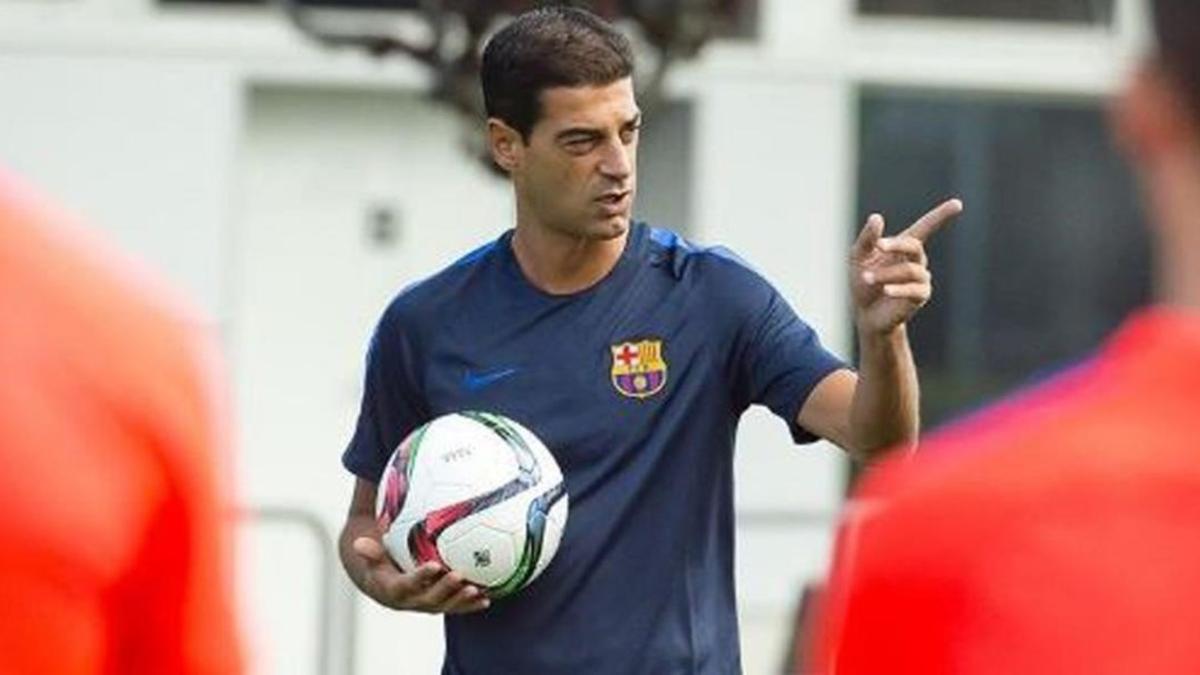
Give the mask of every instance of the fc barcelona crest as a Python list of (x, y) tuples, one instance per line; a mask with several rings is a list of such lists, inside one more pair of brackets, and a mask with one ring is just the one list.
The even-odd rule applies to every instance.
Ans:
[(625, 396), (640, 399), (648, 398), (662, 391), (666, 385), (668, 367), (663, 355), (663, 342), (659, 340), (645, 340), (637, 342), (627, 342), (612, 346), (612, 381), (618, 392)]

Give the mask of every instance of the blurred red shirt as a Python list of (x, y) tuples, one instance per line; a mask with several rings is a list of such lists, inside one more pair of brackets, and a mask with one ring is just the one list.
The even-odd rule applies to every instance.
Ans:
[(211, 390), (212, 373), (198, 323), (185, 318), (125, 264), (39, 203), (8, 174), (0, 173), (0, 461), (0, 671), (14, 675), (137, 674), (228, 674), (240, 672), (240, 657), (232, 615), (229, 559), (216, 451), (222, 440)]
[(1053, 382), (930, 438), (912, 459), (893, 459), (871, 474), (847, 511), (820, 624), (814, 672), (844, 675), (869, 674), (1055, 675), (1080, 673), (1124, 675), (1200, 673), (1200, 318), (1157, 308), (1131, 320), (1096, 359)]

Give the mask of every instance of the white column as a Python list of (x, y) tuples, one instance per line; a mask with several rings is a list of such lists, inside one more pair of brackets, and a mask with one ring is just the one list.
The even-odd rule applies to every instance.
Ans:
[[(697, 96), (694, 235), (700, 242), (727, 244), (772, 281), (834, 351), (848, 358), (850, 338), (845, 264), (855, 216), (852, 212), (854, 151), (851, 88), (838, 80), (758, 74), (750, 70), (712, 75)], [(841, 500), (844, 460), (840, 451), (825, 443), (812, 447), (794, 448), (783, 422), (758, 408), (744, 419), (737, 446), (737, 504), (739, 521), (737, 570), (746, 672), (766, 672), (776, 666), (788, 638), (790, 617), (804, 582), (820, 577), (827, 563), (832, 526), (803, 516), (834, 512)]]

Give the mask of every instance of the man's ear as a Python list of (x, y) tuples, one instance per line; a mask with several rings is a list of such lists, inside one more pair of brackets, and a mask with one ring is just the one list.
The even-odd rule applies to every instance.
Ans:
[(1119, 143), (1127, 155), (1140, 166), (1147, 168), (1186, 147), (1193, 145), (1196, 131), (1186, 100), (1172, 78), (1156, 62), (1148, 62), (1139, 68), (1111, 111)]
[(501, 120), (494, 118), (489, 118), (487, 124), (488, 141), (492, 156), (497, 165), (507, 172), (511, 173), (519, 167), (523, 158), (524, 142), (520, 133)]

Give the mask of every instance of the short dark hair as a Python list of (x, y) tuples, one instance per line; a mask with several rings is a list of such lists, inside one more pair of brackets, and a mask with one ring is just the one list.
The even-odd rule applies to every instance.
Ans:
[(1182, 86), (1192, 109), (1194, 119), (1200, 124), (1200, 0), (1154, 0), (1153, 5), (1154, 20), (1159, 42), (1159, 51), (1161, 62), (1170, 75)]
[(585, 10), (566, 6), (548, 6), (527, 12), (517, 17), (489, 40), (482, 57), (481, 79), (487, 115), (501, 120), (519, 132), (525, 141), (541, 115), (541, 93), (547, 88), (607, 85), (632, 76), (634, 67), (633, 51), (629, 39), (603, 19)]

